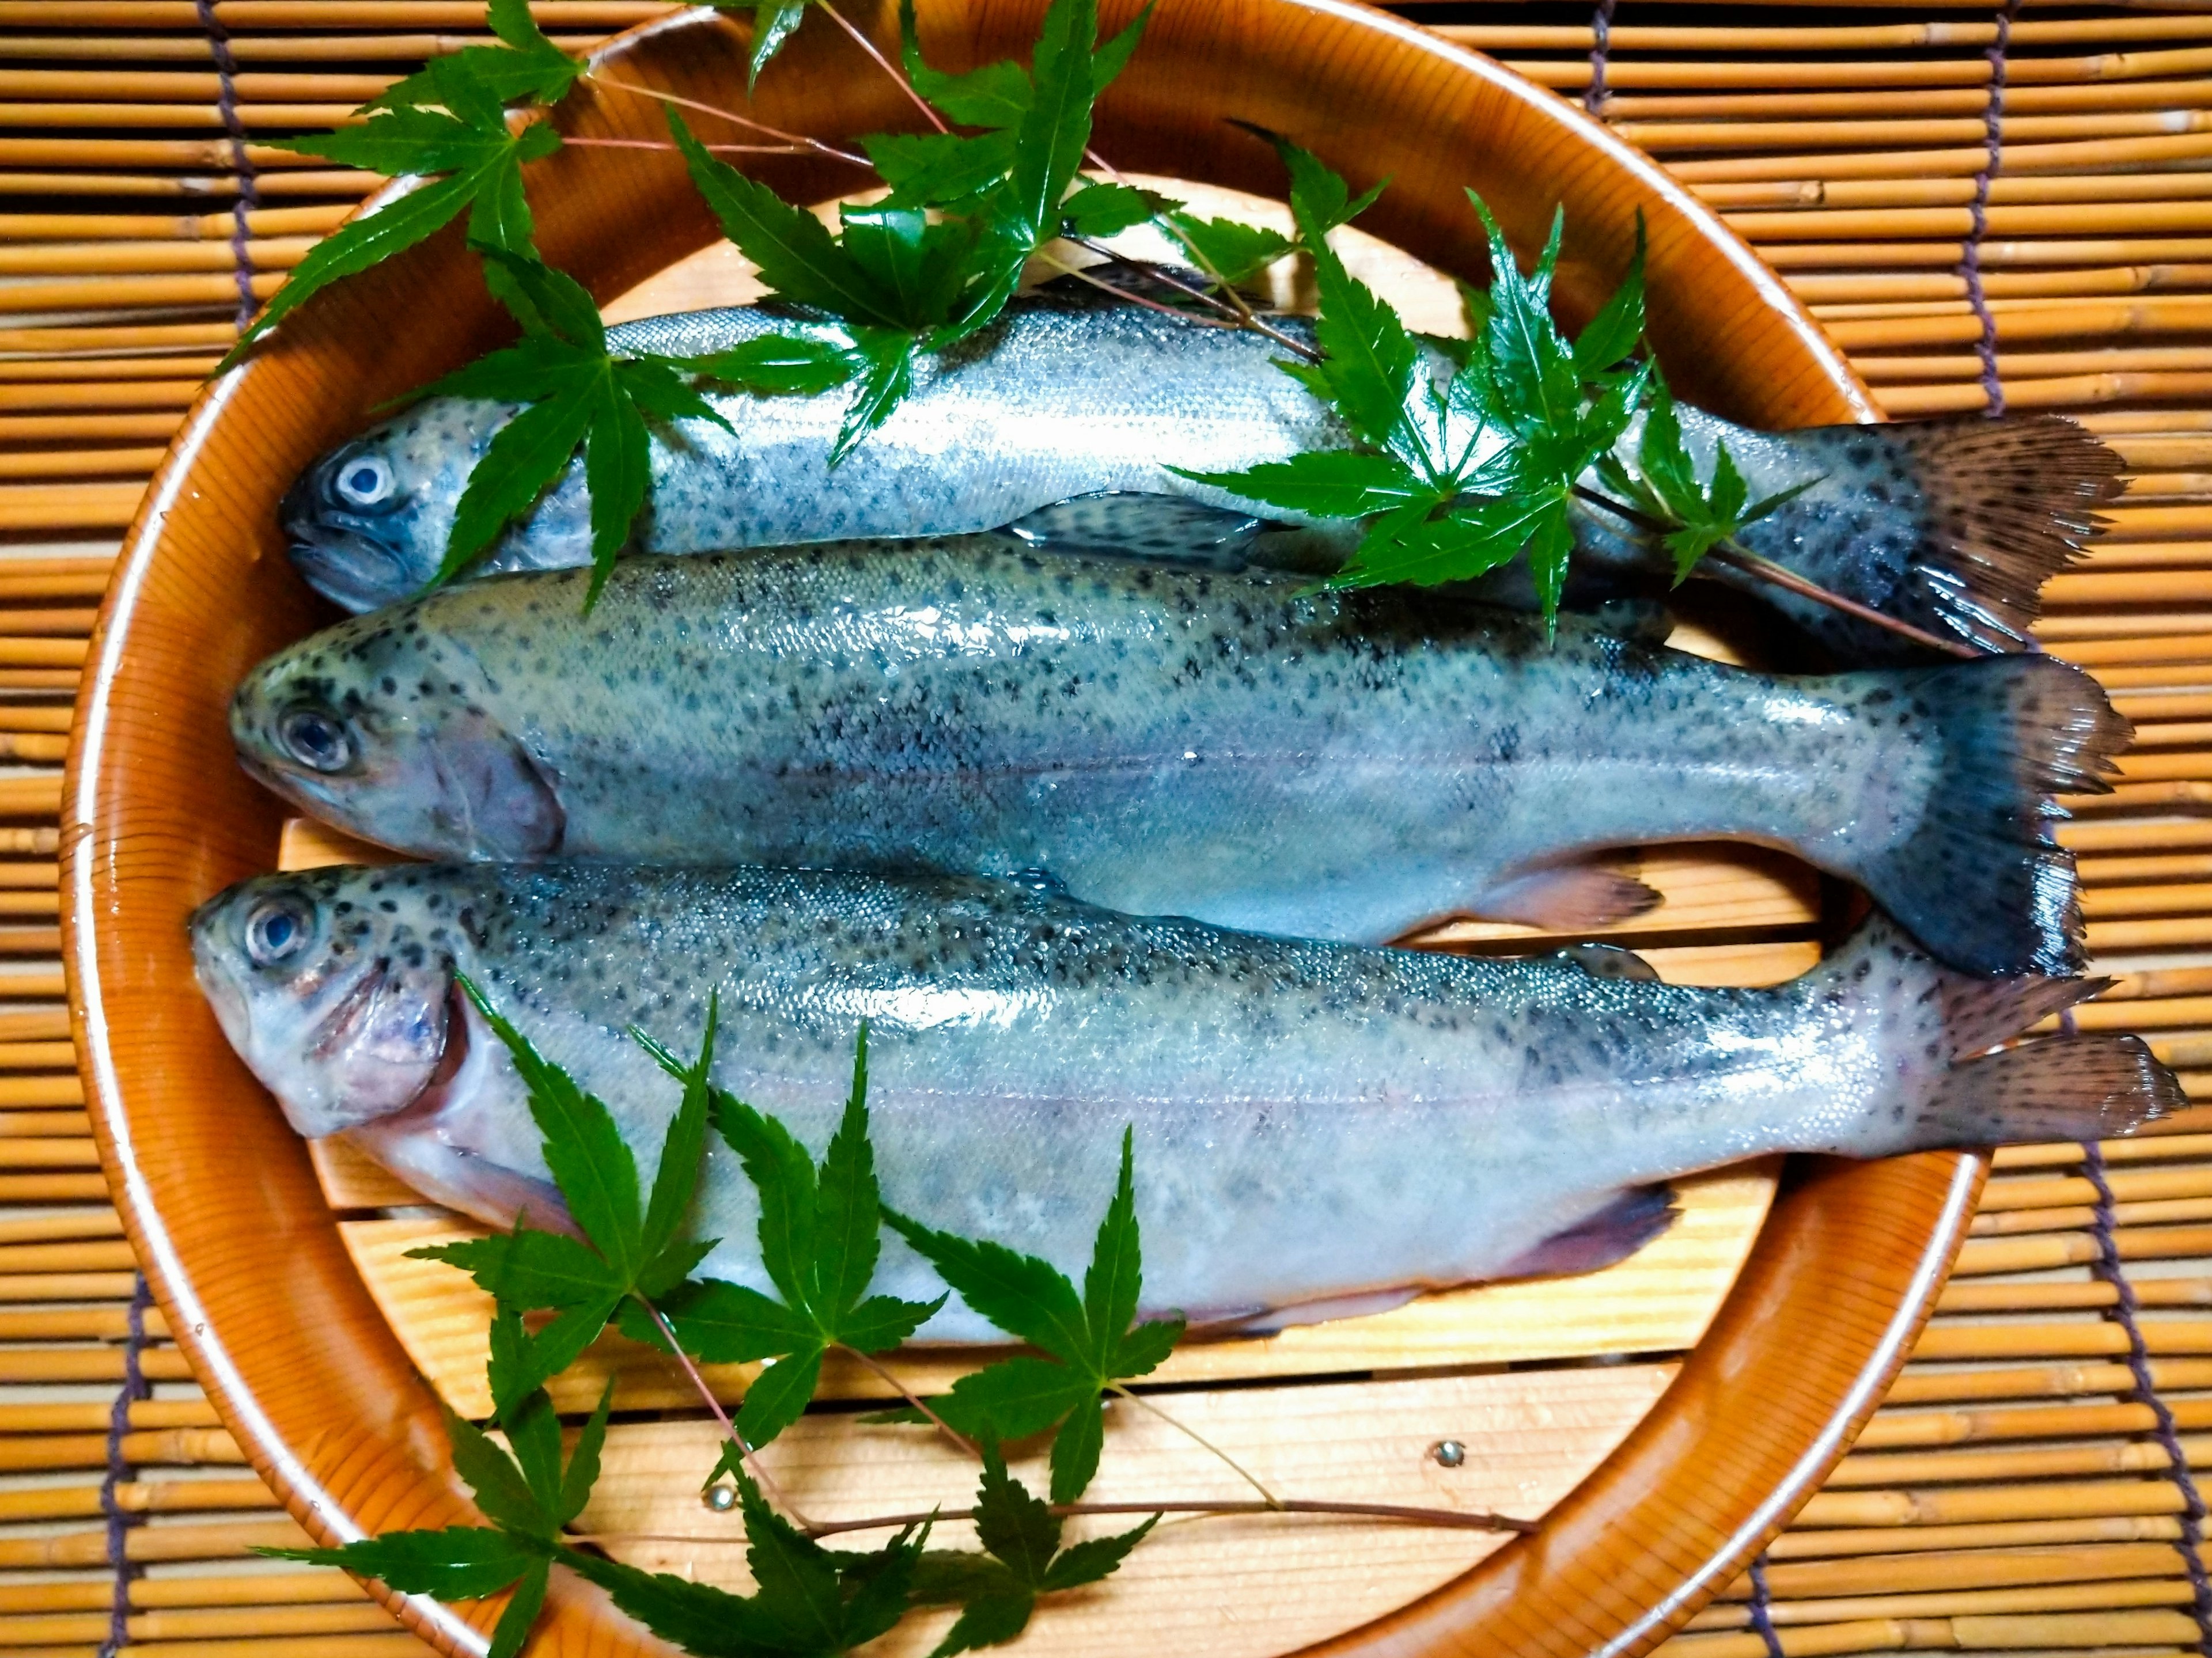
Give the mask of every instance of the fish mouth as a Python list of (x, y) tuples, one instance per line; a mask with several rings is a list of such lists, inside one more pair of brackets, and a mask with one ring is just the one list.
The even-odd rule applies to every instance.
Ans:
[(353, 614), (361, 613), (404, 597), (415, 586), (400, 552), (360, 523), (332, 515), (321, 486), (325, 467), (316, 467), (297, 480), (283, 498), (279, 509), (280, 522), (289, 537), (289, 555), (295, 568), (313, 589)]

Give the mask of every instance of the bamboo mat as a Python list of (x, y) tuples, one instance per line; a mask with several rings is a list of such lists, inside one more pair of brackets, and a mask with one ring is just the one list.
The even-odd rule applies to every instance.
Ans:
[[(1887, 1406), (1765, 1559), (1665, 1649), (1674, 1658), (1757, 1658), (1919, 1649), (2162, 1655), (2212, 1649), (2197, 1470), (2212, 1468), (2212, 10), (1946, 4), (1936, 0), (1851, 10), (1607, 2), (1589, 8), (1414, 4), (1407, 11), (1584, 103), (1700, 192), (1778, 266), (1899, 416), (2003, 406), (2080, 411), (2129, 461), (2129, 489), (2089, 560), (2051, 584), (2044, 642), (2100, 674), (2141, 732), (2119, 787), (2066, 833), (2083, 857), (2092, 949), (2122, 982), (2081, 1024), (2142, 1030), (2207, 1102), (2144, 1140), (2004, 1152), (1954, 1281)], [(301, 1538), (241, 1463), (148, 1302), (95, 1164), (60, 999), (55, 825), (69, 704), (119, 531), (185, 406), (238, 321), (375, 180), (264, 148), (256, 139), (329, 123), (427, 55), (488, 37), (468, 0), (0, 0), (0, 1653), (87, 1658), (119, 1644), (167, 1658), (421, 1652), (343, 1576), (259, 1564), (246, 1548)], [(659, 4), (560, 0), (536, 10), (572, 46), (662, 11)]]

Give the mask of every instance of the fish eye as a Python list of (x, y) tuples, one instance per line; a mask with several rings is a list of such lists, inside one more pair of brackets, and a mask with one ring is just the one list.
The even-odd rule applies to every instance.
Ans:
[(398, 480), (395, 471), (388, 460), (374, 452), (364, 452), (344, 459), (336, 469), (332, 480), (335, 493), (344, 505), (364, 509), (383, 506), (395, 495)]
[(354, 759), (355, 745), (350, 732), (342, 721), (320, 708), (300, 706), (286, 712), (279, 720), (277, 734), (286, 753), (297, 762), (314, 771), (327, 774), (343, 771)]
[(245, 928), (246, 950), (255, 966), (272, 967), (297, 953), (307, 941), (313, 931), (312, 918), (300, 901), (289, 897), (267, 900), (257, 907), (247, 918)]

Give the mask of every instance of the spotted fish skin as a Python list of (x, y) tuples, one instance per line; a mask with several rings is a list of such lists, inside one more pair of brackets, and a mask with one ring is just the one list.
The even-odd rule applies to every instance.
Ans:
[[(464, 584), (333, 628), (270, 659), (240, 686), (231, 726), (247, 767), (307, 810), (368, 840), (430, 858), (572, 858), (1052, 876), (1076, 896), (1136, 914), (1169, 913), (1283, 934), (1379, 943), (1455, 911), (1514, 917), (1541, 867), (1591, 848), (1720, 835), (1777, 843), (1863, 884), (1945, 960), (1987, 971), (2063, 970), (2078, 932), (2069, 863), (2044, 832), (2044, 793), (2088, 787), (2127, 729), (2086, 676), (2044, 658), (1826, 677), (1769, 677), (1564, 622), (1554, 641), (1528, 616), (1402, 589), (1318, 592), (1279, 573), (1232, 574), (1020, 552), (972, 539), (624, 561), (587, 616), (582, 571), (531, 573)], [(345, 751), (336, 763), (301, 744), (301, 727)]]
[[(1137, 496), (1177, 499), (1200, 562), (1220, 562), (1218, 542), (1233, 534), (1251, 562), (1311, 572), (1336, 568), (1357, 540), (1358, 526), (1286, 516), (1169, 471), (1231, 471), (1351, 441), (1335, 416), (1277, 366), (1283, 347), (1259, 335), (1207, 327), (1079, 291), (1048, 290), (1015, 300), (998, 323), (951, 350), (921, 360), (908, 400), (833, 471), (827, 460), (850, 393), (777, 397), (708, 391), (734, 432), (695, 419), (654, 430), (651, 505), (634, 537), (636, 550), (676, 554), (851, 538), (984, 532), (1025, 521), (1083, 496), (1116, 496), (1115, 522), (1088, 524), (1081, 544), (1152, 558), (1178, 556)], [(1684, 409), (1684, 438), (1703, 477), (1725, 440), (1755, 499), (1811, 486), (1744, 535), (1750, 550), (1832, 590), (1940, 635), (1998, 650), (2021, 647), (2042, 580), (2071, 557), (2095, 519), (2087, 508), (2116, 488), (2117, 457), (2069, 422), (2049, 417), (1765, 434)], [(514, 406), (447, 398), (427, 399), (332, 451), (301, 476), (283, 507), (295, 562), (311, 584), (349, 610), (365, 610), (416, 593), (434, 577), (466, 477)], [(580, 459), (475, 568), (483, 574), (589, 562), (589, 497)], [(609, 331), (616, 351), (701, 355), (771, 331), (824, 336), (824, 329), (767, 308), (739, 307), (647, 319)], [(1624, 519), (1577, 501), (1577, 544), (1597, 578), (1662, 590), (1673, 580), (1672, 556)], [(1919, 647), (1880, 629), (1759, 582), (1741, 583), (1849, 664), (1912, 660)], [(1524, 578), (1506, 575), (1492, 596), (1534, 601)], [(1310, 343), (1309, 319), (1272, 319), (1279, 332)], [(1191, 511), (1219, 513), (1224, 531), (1192, 531)], [(1640, 426), (1624, 436), (1617, 453), (1633, 470)]]
[[(1605, 1257), (1604, 1222), (1632, 1193), (1673, 1175), (1781, 1149), (1869, 1156), (2051, 1130), (2118, 1133), (2175, 1098), (2171, 1080), (2124, 1038), (2042, 1044), (2033, 1102), (2010, 1071), (1959, 1062), (2092, 987), (2030, 978), (1993, 986), (1946, 974), (1878, 920), (1842, 954), (1799, 981), (1768, 990), (1699, 989), (1593, 974), (1557, 958), (1500, 962), (1275, 939), (1105, 912), (1032, 887), (967, 879), (568, 865), (333, 869), (256, 878), (209, 902), (193, 920), (198, 973), (235, 1047), (304, 1129), (344, 1132), (434, 1197), (502, 1225), (523, 1206), (547, 1218), (546, 1170), (520, 1085), (504, 1050), (450, 988), (455, 970), (611, 1108), (643, 1169), (653, 1169), (678, 1091), (625, 1030), (634, 1024), (679, 1053), (696, 1051), (711, 996), (720, 1005), (714, 1080), (786, 1123), (818, 1156), (845, 1101), (857, 1029), (869, 1029), (870, 1110), (886, 1202), (927, 1222), (1078, 1266), (1113, 1182), (1124, 1125), (1133, 1128), (1147, 1309), (1225, 1324)], [(752, 1194), (726, 1146), (708, 1151), (694, 1235), (724, 1240), (702, 1270), (763, 1290)], [(381, 1084), (357, 1119), (343, 1112), (358, 1032), (412, 1031), (422, 1091), (395, 1110)], [(889, 1244), (878, 1288), (918, 1300), (939, 1292), (917, 1259)], [(923, 1328), (925, 1339), (990, 1340), (994, 1333), (956, 1302)], [(1629, 1202), (1641, 1218), (1610, 1254), (1641, 1240), (1662, 1211)], [(1546, 1241), (1581, 1228), (1566, 1255), (1545, 1255)]]

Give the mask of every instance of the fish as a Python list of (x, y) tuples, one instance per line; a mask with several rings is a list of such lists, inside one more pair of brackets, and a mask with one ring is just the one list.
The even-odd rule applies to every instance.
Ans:
[[(1199, 325), (1063, 280), (1012, 301), (1000, 320), (963, 344), (919, 361), (910, 396), (834, 470), (828, 460), (850, 392), (770, 396), (707, 389), (733, 432), (691, 418), (653, 428), (650, 503), (632, 538), (635, 551), (676, 554), (874, 537), (988, 533), (1060, 550), (1325, 574), (1341, 566), (1358, 540), (1357, 525), (1297, 519), (1168, 470), (1221, 472), (1352, 444), (1333, 411), (1276, 365), (1283, 348), (1261, 335)], [(1683, 440), (1705, 478), (1723, 439), (1755, 500), (1808, 483), (1803, 493), (1743, 531), (1743, 544), (1805, 580), (1947, 640), (1994, 651), (2026, 647), (2043, 580), (2075, 556), (2118, 483), (2118, 456), (2075, 423), (2051, 415), (1760, 433), (1685, 408)], [(295, 566), (313, 587), (349, 611), (372, 610), (422, 591), (438, 570), (467, 475), (517, 405), (444, 396), (424, 398), (325, 454), (301, 473), (280, 508)], [(480, 574), (590, 562), (590, 495), (579, 458), (473, 568)], [(680, 313), (609, 330), (614, 352), (700, 356), (773, 331), (836, 340), (834, 329), (771, 306)], [(1922, 659), (1925, 647), (1716, 562), (1711, 573), (1752, 594), (1849, 665)], [(1577, 563), (1611, 594), (1625, 583), (1662, 592), (1674, 582), (1673, 555), (1635, 525), (1577, 501)], [(1484, 585), (1492, 598), (1536, 602), (1525, 571), (1506, 570)], [(1310, 344), (1311, 320), (1281, 316), (1271, 326)], [(1615, 452), (1632, 469), (1643, 425), (1638, 418)]]
[[(564, 1219), (516, 1068), (456, 975), (607, 1106), (642, 1170), (654, 1169), (679, 1094), (629, 1028), (684, 1055), (697, 1052), (711, 1003), (720, 1020), (711, 1078), (822, 1153), (848, 1097), (857, 1031), (867, 1028), (868, 1109), (885, 1203), (926, 1224), (1077, 1266), (1115, 1181), (1125, 1127), (1133, 1138), (1146, 1311), (1244, 1332), (1382, 1309), (1423, 1291), (1499, 1278), (1588, 1270), (1626, 1256), (1668, 1224), (1668, 1180), (1777, 1151), (1875, 1157), (1928, 1148), (2112, 1137), (2176, 1108), (2179, 1085), (2133, 1036), (2060, 1035), (1988, 1051), (2103, 981), (1959, 975), (1934, 963), (1879, 915), (1807, 975), (1771, 989), (1702, 988), (1586, 968), (1573, 956), (1499, 960), (1283, 939), (1103, 910), (1035, 885), (966, 878), (569, 865), (336, 867), (251, 878), (207, 902), (190, 923), (198, 980), (229, 1042), (303, 1136), (343, 1135), (425, 1195), (494, 1226)], [(716, 1140), (704, 1159), (690, 1236), (716, 1242), (698, 1272), (772, 1294), (755, 1246), (759, 1207), (732, 1152)], [(876, 1289), (920, 1302), (940, 1292), (921, 1260), (887, 1239)], [(971, 1344), (1005, 1339), (957, 1300), (921, 1327), (920, 1340)]]
[(586, 616), (584, 569), (520, 573), (457, 585), (313, 635), (256, 666), (234, 693), (229, 725), (245, 768), (302, 810), (362, 838), (427, 859), (741, 864), (1042, 878), (1106, 908), (1330, 941), (1382, 943), (1456, 913), (1578, 932), (1640, 914), (1657, 895), (1594, 852), (1673, 840), (1738, 837), (1782, 847), (1862, 886), (1926, 947), (1956, 968), (1992, 973), (2070, 971), (2079, 962), (2081, 925), (2070, 857), (2049, 837), (2052, 793), (2095, 793), (2130, 730), (2089, 677), (2051, 658), (2021, 655), (1825, 676), (1766, 676), (1563, 620), (1554, 639), (1530, 616), (1405, 588), (1322, 592), (1279, 571), (1233, 574), (1028, 551), (974, 537), (623, 560)]

